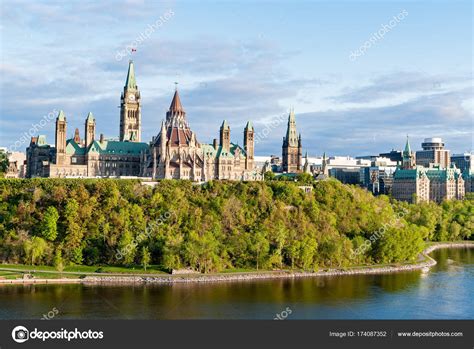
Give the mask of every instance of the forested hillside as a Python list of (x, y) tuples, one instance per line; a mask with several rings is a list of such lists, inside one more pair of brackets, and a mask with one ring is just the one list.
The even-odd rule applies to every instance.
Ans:
[(413, 260), (424, 246), (424, 240), (451, 240), (470, 239), (474, 230), (474, 201), (472, 195), (463, 201), (449, 201), (439, 205), (433, 203), (414, 205), (390, 201), (388, 197), (375, 197), (360, 188), (344, 185), (335, 180), (316, 183), (313, 192), (306, 194), (292, 182), (210, 182), (201, 186), (185, 181), (162, 181), (154, 189), (133, 180), (98, 179), (34, 179), (28, 180), (0, 179), (0, 262), (56, 265), (63, 264), (110, 265), (153, 264), (160, 265), (165, 269), (190, 268), (204, 272), (212, 272), (235, 268), (269, 269), (290, 268), (313, 270), (322, 268)]

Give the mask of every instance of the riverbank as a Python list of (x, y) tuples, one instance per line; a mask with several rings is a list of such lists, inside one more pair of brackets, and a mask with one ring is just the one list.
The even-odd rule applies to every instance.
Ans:
[(437, 262), (428, 255), (435, 250), (445, 248), (474, 248), (474, 242), (467, 241), (465, 242), (450, 242), (434, 243), (426, 247), (424, 251), (420, 254), (418, 262), (409, 264), (381, 266), (354, 267), (345, 269), (340, 269), (336, 268), (323, 271), (313, 272), (283, 271), (276, 271), (233, 273), (229, 273), (177, 275), (116, 275), (101, 275), (94, 276), (88, 275), (83, 278), (29, 279), (16, 279), (0, 280), (0, 284), (50, 284), (59, 283), (110, 284), (134, 284), (139, 283), (162, 284), (185, 283), (201, 283), (256, 280), (269, 279), (310, 277), (321, 277), (334, 276), (380, 274), (418, 270), (433, 267)]

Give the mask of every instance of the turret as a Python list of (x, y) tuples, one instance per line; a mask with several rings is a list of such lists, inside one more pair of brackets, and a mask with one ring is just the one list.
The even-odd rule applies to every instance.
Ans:
[(85, 147), (88, 148), (93, 142), (95, 138), (95, 130), (96, 124), (95, 119), (92, 113), (90, 111), (85, 121)]
[(405, 169), (411, 169), (415, 168), (415, 155), (411, 150), (408, 134), (407, 137), (405, 148), (402, 154), (402, 168)]
[(66, 118), (63, 111), (61, 110), (58, 115), (56, 122), (55, 137), (56, 159), (56, 164), (64, 164), (66, 145), (66, 139), (67, 125)]
[(224, 120), (220, 128), (220, 146), (222, 146), (223, 150), (224, 150), (228, 152), (230, 151), (230, 128), (226, 120)]
[(254, 166), (254, 129), (252, 124), (249, 120), (244, 130), (244, 147), (246, 154), (245, 170), (252, 170)]

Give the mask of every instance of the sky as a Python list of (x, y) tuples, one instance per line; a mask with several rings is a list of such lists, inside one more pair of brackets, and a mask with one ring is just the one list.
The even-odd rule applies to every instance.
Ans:
[(249, 119), (253, 122), (257, 138), (256, 155), (280, 154), (289, 108), (295, 111), (298, 132), (302, 134), (303, 152), (319, 157), (323, 152), (332, 156), (371, 155), (402, 148), (408, 134), (413, 148), (418, 150), (424, 137), (442, 137), (451, 152), (458, 153), (473, 150), (473, 84), (472, 1), (286, 1), (143, 1), (139, 0), (81, 1), (47, 1), (1, 0), (0, 7), (0, 145), (15, 150), (25, 151), (31, 135), (46, 134), (48, 143), (54, 144), (54, 118), (59, 110), (64, 110), (68, 123), (68, 136), (72, 137), (77, 126), (82, 135), (87, 114), (90, 110), (97, 120), (96, 133), (111, 138), (119, 137), (120, 97), (125, 82), (129, 59), (133, 59), (142, 101), (142, 140), (147, 142), (158, 133), (172, 98), (176, 81), (190, 126), (201, 143), (212, 143), (224, 118), (230, 123), (232, 142), (243, 144), (243, 128)]

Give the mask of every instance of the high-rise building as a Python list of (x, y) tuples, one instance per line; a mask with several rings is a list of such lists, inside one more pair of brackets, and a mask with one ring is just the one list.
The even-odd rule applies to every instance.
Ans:
[(302, 146), (301, 133), (299, 136), (297, 135), (296, 122), (295, 117), (294, 110), (291, 110), (289, 114), (287, 128), (286, 137), (283, 137), (282, 154), (282, 171), (289, 173), (296, 173), (302, 171)]
[(459, 154), (453, 154), (451, 157), (451, 163), (456, 165), (456, 167), (460, 169), (463, 174), (468, 173), (474, 171), (474, 163), (473, 154), (471, 153), (465, 152), (467, 153)]
[(442, 168), (448, 168), (451, 162), (450, 159), (450, 151), (445, 149), (445, 145), (442, 139), (443, 138), (435, 137), (433, 138), (425, 138), (422, 144), (422, 150), (416, 151), (416, 164), (425, 167), (430, 167), (430, 165), (439, 166)]

